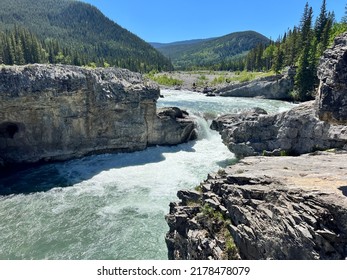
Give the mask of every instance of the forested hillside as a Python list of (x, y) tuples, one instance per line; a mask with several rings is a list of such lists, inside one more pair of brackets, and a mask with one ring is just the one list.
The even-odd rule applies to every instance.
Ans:
[(271, 41), (264, 36), (254, 31), (247, 31), (243, 32), (236, 32), (221, 37), (201, 40), (186, 41), (163, 45), (155, 45), (157, 49), (169, 58), (170, 58), (176, 69), (186, 69), (186, 70), (198, 68), (205, 68), (212, 67), (219, 64), (226, 64), (236, 59), (245, 55), (250, 50), (259, 44), (267, 44)]
[(170, 47), (173, 51), (176, 49), (171, 47), (181, 46), (186, 46), (204, 42), (209, 41), (214, 39), (216, 38), (208, 38), (206, 39), (196, 39), (181, 41), (174, 42), (168, 43), (164, 43), (150, 42), (151, 45), (157, 49), (161, 49), (164, 51), (162, 52), (170, 51)]
[[(172, 66), (170, 61), (146, 42), (107, 18), (96, 8), (88, 4), (73, 0), (1, 0), (0, 5), (0, 57), (0, 63), (11, 64), (20, 64), (36, 62), (64, 63), (68, 64), (85, 65), (89, 64), (99, 66), (108, 65), (126, 68), (136, 71), (146, 72), (152, 70), (171, 70)], [(28, 61), (25, 55), (23, 60), (22, 52), (28, 53), (31, 47), (39, 49), (39, 56), (33, 54)], [(33, 61), (34, 57), (39, 59)]]
[[(241, 66), (249, 71), (264, 71), (273, 70), (279, 73), (284, 67), (292, 66), (296, 66), (295, 89), (292, 94), (295, 99), (302, 101), (312, 99), (316, 88), (318, 86), (317, 69), (319, 59), (328, 46), (332, 44), (335, 37), (343, 32), (347, 31), (347, 13), (341, 22), (337, 22), (333, 13), (326, 10), (326, 1), (323, 0), (320, 12), (313, 23), (314, 16), (312, 7), (306, 3), (300, 24), (287, 32), (275, 42), (268, 45), (260, 44), (249, 53)], [(228, 65), (224, 69), (233, 70), (241, 65)]]

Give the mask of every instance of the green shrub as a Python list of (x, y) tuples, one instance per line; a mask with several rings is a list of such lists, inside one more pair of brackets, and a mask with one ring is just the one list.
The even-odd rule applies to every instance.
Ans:
[(196, 191), (202, 193), (202, 186), (201, 185), (197, 185), (194, 189)]
[(151, 72), (146, 76), (150, 79), (156, 82), (161, 85), (170, 86), (179, 86), (183, 85), (183, 81), (172, 77), (167, 75), (168, 74), (159, 75), (154, 72)]
[(225, 83), (226, 82), (226, 78), (223, 76), (218, 76), (220, 77), (215, 77), (213, 81), (211, 83), (212, 85), (216, 85)]
[(230, 220), (224, 216), (221, 212), (214, 209), (210, 206), (206, 204), (202, 207), (202, 213), (207, 217), (212, 220), (212, 221), (220, 224), (220, 229), (218, 233), (218, 235), (224, 239), (225, 243), (225, 255), (226, 253), (225, 259), (231, 260), (235, 260), (239, 258), (238, 250), (230, 233), (229, 228), (230, 224), (231, 224)]

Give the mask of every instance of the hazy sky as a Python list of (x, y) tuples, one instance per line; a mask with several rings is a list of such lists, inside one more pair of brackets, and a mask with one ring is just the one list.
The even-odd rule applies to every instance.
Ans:
[[(305, 6), (306, 0), (188, 0), (81, 0), (97, 7), (108, 17), (120, 25), (148, 42), (168, 42), (215, 37), (238, 31), (253, 30), (273, 39), (277, 39), (279, 35), (283, 35), (287, 29), (299, 24)], [(327, 0), (327, 10), (335, 12), (337, 21), (344, 15), (347, 0)], [(314, 16), (319, 15), (322, 0), (308, 0), (309, 4), (313, 7)]]

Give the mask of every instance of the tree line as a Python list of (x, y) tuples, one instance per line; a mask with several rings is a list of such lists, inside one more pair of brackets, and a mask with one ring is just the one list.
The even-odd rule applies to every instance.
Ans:
[[(127, 49), (119, 49), (116, 54), (114, 49), (108, 45), (111, 43), (97, 43), (93, 46), (88, 45), (86, 46), (81, 45), (76, 47), (69, 47), (63, 46), (55, 39), (40, 40), (36, 34), (23, 27), (15, 26), (14, 28), (4, 31), (0, 31), (0, 64), (13, 65), (21, 65), (37, 63), (66, 64), (81, 66), (100, 67), (105, 67), (112, 66), (129, 69), (133, 71), (146, 72), (153, 70), (161, 70), (161, 62), (159, 61), (155, 64), (147, 64), (133, 55), (131, 50)], [(163, 65), (164, 70), (167, 66), (171, 70), (170, 65)]]
[(317, 17), (315, 22), (313, 22), (313, 9), (306, 3), (302, 17), (299, 26), (295, 26), (275, 41), (272, 41), (269, 45), (260, 44), (248, 53), (248, 55), (244, 58), (226, 63), (219, 68), (222, 70), (238, 70), (259, 71), (273, 71), (278, 73), (285, 67), (292, 66), (296, 66), (295, 88), (291, 96), (300, 101), (305, 101), (313, 98), (314, 92), (318, 84), (317, 71), (319, 60), (323, 53), (333, 41), (336, 36), (347, 31), (347, 5), (345, 15), (340, 23), (335, 20), (335, 16), (333, 12), (328, 12), (326, 6), (326, 0), (323, 0), (320, 13)]
[(0, 19), (0, 54), (3, 64), (46, 63), (55, 63), (97, 66), (112, 66), (124, 68), (139, 72), (162, 71), (174, 70), (170, 60), (157, 51), (146, 42), (106, 17), (95, 7), (80, 1), (62, 0), (15, 0), (1, 0)]

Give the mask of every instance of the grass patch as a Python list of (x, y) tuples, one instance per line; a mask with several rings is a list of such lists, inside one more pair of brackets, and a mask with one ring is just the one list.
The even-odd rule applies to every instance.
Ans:
[(202, 184), (198, 185), (193, 189), (196, 191), (200, 193), (204, 192), (202, 190), (202, 186), (200, 185)]
[(202, 207), (202, 212), (204, 215), (217, 222), (224, 222), (225, 220), (224, 216), (223, 215), (221, 212), (217, 211), (210, 206), (206, 204)]
[(163, 74), (161, 75), (154, 72), (151, 72), (145, 76), (161, 85), (170, 86), (181, 86), (183, 85), (183, 81), (172, 77), (166, 74)]
[(228, 229), (231, 223), (230, 220), (225, 217), (221, 212), (214, 209), (210, 206), (206, 204), (202, 207), (202, 211), (203, 215), (207, 217), (215, 223), (217, 223), (221, 226), (219, 226), (220, 230), (217, 234), (221, 237), (222, 237), (225, 242), (225, 246), (224, 250), (226, 255), (225, 254), (225, 259), (230, 260), (235, 260), (239, 259), (239, 254), (238, 250), (230, 233), (229, 229)]
[(219, 77), (215, 77), (211, 83), (211, 85), (215, 85), (213, 86), (226, 83), (230, 82), (230, 79), (225, 77), (226, 76), (217, 76)]
[(234, 260), (238, 259), (238, 254), (239, 256), (238, 250), (231, 235), (229, 230), (228, 230), (226, 226), (222, 232), (223, 236), (225, 240), (225, 248), (228, 260)]
[(269, 72), (255, 72), (241, 71), (243, 72), (237, 71), (239, 72), (235, 72), (235, 76), (231, 78), (230, 77), (230, 81), (241, 82), (246, 82), (253, 81), (253, 80), (261, 78), (275, 75), (275, 73), (271, 71)]

